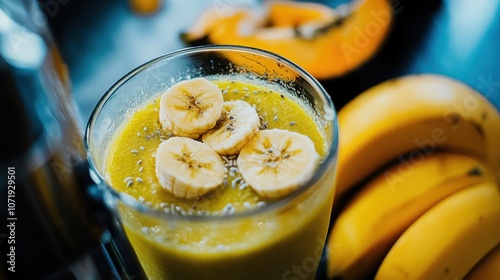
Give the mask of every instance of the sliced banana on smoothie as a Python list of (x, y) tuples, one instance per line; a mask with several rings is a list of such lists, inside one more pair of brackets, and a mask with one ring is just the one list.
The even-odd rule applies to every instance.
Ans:
[(185, 137), (172, 137), (158, 145), (156, 153), (156, 174), (160, 184), (163, 188), (172, 193), (177, 197), (189, 199), (195, 198), (203, 195), (215, 189), (223, 183), (225, 171), (222, 159), (210, 146), (201, 142)]
[(238, 100), (234, 101), (228, 101), (223, 103), (222, 114), (215, 127), (202, 135), (202, 141), (212, 147), (215, 151), (221, 155), (233, 155), (238, 153), (246, 142), (256, 133), (258, 132), (260, 124), (259, 117), (254, 107), (253, 107), (245, 101)]
[(159, 118), (162, 126), (165, 130), (170, 131), (173, 135), (187, 137), (195, 139), (205, 132), (214, 127), (222, 112), (223, 96), (218, 86), (206, 79), (202, 78), (196, 78), (191, 80), (182, 81), (169, 88), (162, 96), (160, 102)]
[(318, 163), (319, 156), (315, 149), (314, 144), (310, 138), (304, 135), (286, 130), (274, 129), (258, 131), (242, 148), (238, 157), (237, 162), (240, 171), (244, 180), (261, 196), (271, 198), (281, 197), (287, 195), (295, 190), (301, 185), (311, 178)]

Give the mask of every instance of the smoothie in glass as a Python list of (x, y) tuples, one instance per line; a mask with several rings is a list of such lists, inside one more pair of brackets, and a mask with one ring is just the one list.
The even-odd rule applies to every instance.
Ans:
[[(325, 241), (333, 199), (337, 140), (334, 109), (329, 98), (315, 80), (294, 65), (271, 54), (247, 48), (231, 47), (209, 47), (189, 49), (158, 59), (131, 73), (109, 91), (97, 107), (89, 124), (86, 138), (94, 177), (102, 186), (108, 206), (114, 209), (149, 279), (314, 279)], [(168, 188), (158, 173), (160, 162), (157, 158), (165, 155), (158, 153), (160, 145), (172, 138), (185, 137), (182, 132), (166, 128), (160, 117), (163, 94), (181, 81), (189, 81), (200, 77), (218, 88), (224, 102), (243, 101), (254, 109), (258, 117), (258, 127), (238, 149), (227, 154), (223, 151), (214, 152), (224, 166), (220, 184), (206, 192), (192, 196)], [(311, 141), (312, 151), (307, 151), (305, 147), (284, 146), (279, 162), (263, 162), (267, 170), (272, 170), (279, 164), (290, 174), (279, 179), (286, 182), (313, 165), (312, 172), (306, 174), (304, 181), (285, 192), (273, 190), (282, 182), (262, 179), (259, 183), (264, 190), (258, 188), (250, 176), (264, 172), (249, 173), (241, 157), (253, 152), (253, 148), (244, 148), (262, 133), (278, 131), (297, 133)], [(179, 75), (174, 69), (164, 71), (172, 62), (184, 56), (189, 58), (185, 65), (194, 64), (184, 69), (199, 69)], [(149, 71), (163, 79), (146, 77), (149, 83), (156, 82), (157, 86), (148, 87), (149, 91), (127, 85), (144, 79), (139, 76)], [(252, 71), (251, 65), (264, 65), (267, 71)], [(192, 135), (193, 141), (204, 143), (204, 135)], [(317, 154), (317, 158), (299, 155), (301, 150)], [(183, 160), (169, 169), (183, 168), (187, 161)], [(213, 55), (208, 66), (204, 66), (207, 53)], [(239, 56), (238, 65), (227, 57)], [(215, 128), (219, 126), (224, 116), (223, 112)], [(111, 110), (121, 110), (118, 117)], [(251, 121), (242, 119), (244, 126)], [(225, 130), (233, 130), (233, 126), (227, 126)], [(313, 158), (315, 163), (303, 161)], [(285, 163), (291, 157), (297, 160)]]

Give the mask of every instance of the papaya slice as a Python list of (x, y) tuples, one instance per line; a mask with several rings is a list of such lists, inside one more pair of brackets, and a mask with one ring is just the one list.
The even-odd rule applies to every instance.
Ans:
[(359, 0), (335, 9), (318, 3), (311, 3), (287, 1), (273, 1), (260, 9), (240, 8), (227, 15), (221, 15), (213, 10), (206, 11), (194, 25), (182, 35), (184, 42), (191, 43), (205, 36), (211, 44), (234, 45), (253, 47), (276, 53), (296, 63), (318, 79), (327, 79), (342, 76), (357, 68), (374, 56), (388, 35), (393, 21), (393, 16), (390, 0)]
[(336, 19), (337, 13), (332, 9), (321, 4), (296, 2), (275, 2), (268, 6), (268, 19), (271, 26), (280, 27), (288, 26), (289, 27), (299, 27), (300, 25), (312, 22), (327, 22)]
[(132, 10), (137, 13), (140, 14), (150, 14), (156, 12), (159, 8), (161, 4), (161, 0), (129, 0), (129, 4)]

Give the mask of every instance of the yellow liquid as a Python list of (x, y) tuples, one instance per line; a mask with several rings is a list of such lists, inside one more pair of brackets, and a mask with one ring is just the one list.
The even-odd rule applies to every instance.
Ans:
[[(125, 230), (149, 278), (154, 279), (280, 279), (295, 279), (313, 279), (325, 238), (333, 196), (333, 185), (321, 186), (319, 181), (317, 188), (321, 189), (279, 211), (226, 220), (208, 221), (188, 221), (184, 219), (152, 218), (119, 206)], [(258, 196), (250, 187), (245, 187), (237, 169), (229, 168), (227, 182), (214, 192), (195, 200), (178, 199), (160, 186), (155, 174), (154, 157), (157, 146), (169, 136), (162, 130), (158, 120), (159, 96), (133, 114), (122, 130), (118, 131), (107, 158), (106, 171), (110, 184), (119, 191), (138, 199), (151, 207), (161, 209), (167, 215), (197, 216), (206, 215), (218, 216), (227, 214), (227, 205), (231, 205), (236, 213), (261, 207), (275, 202)], [(261, 120), (261, 126), (291, 130), (306, 135), (314, 142), (317, 151), (322, 157), (328, 152), (323, 134), (312, 116), (302, 105), (289, 95), (277, 92), (261, 86), (242, 82), (214, 81), (224, 93), (224, 100), (243, 100), (255, 106)]]

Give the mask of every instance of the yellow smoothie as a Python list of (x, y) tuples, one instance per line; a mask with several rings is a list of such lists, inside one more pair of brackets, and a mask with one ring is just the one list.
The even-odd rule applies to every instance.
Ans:
[[(184, 199), (176, 197), (161, 187), (155, 173), (155, 156), (158, 145), (172, 135), (162, 129), (158, 116), (159, 96), (132, 113), (121, 129), (117, 131), (106, 158), (106, 176), (109, 184), (118, 191), (127, 194), (160, 213), (155, 217), (137, 212), (122, 205), (117, 205), (124, 228), (148, 277), (152, 279), (262, 279), (313, 279), (321, 256), (329, 220), (334, 191), (332, 185), (324, 184), (321, 180), (285, 207), (280, 206), (280, 200), (261, 197), (243, 180), (236, 164), (236, 156), (223, 157), (226, 173), (223, 185), (204, 196), (194, 199)], [(260, 118), (261, 129), (279, 128), (300, 133), (309, 137), (313, 142), (318, 154), (322, 157), (328, 153), (324, 134), (310, 107), (285, 91), (267, 88), (260, 84), (230, 79), (211, 80), (222, 90), (224, 100), (243, 100), (254, 106)], [(323, 179), (331, 182), (333, 174), (328, 174)]]

